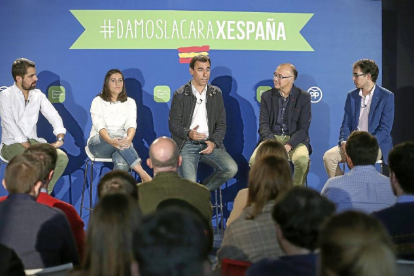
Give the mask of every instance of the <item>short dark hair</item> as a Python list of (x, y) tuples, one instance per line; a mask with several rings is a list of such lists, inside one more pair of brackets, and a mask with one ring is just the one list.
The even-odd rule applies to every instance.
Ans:
[(309, 188), (296, 186), (289, 191), (286, 195), (275, 204), (272, 214), (273, 219), (279, 226), (285, 238), (294, 245), (314, 251), (318, 246), (319, 234), (322, 223), (335, 212), (336, 208), (335, 204), (330, 201), (326, 198), (322, 196), (316, 191)]
[(128, 172), (120, 170), (114, 170), (105, 174), (100, 180), (98, 184), (98, 198), (102, 198), (104, 195), (118, 193), (122, 193), (132, 197), (137, 200), (139, 199), (138, 187), (136, 181)]
[(280, 196), (287, 192), (293, 186), (293, 182), (289, 165), (284, 158), (276, 156), (267, 155), (259, 159), (253, 166), (249, 174), (248, 187), (248, 197), (247, 206), (253, 206), (253, 210), (246, 213), (246, 219), (254, 219), (262, 210), (265, 205), (272, 200), (276, 200)]
[(19, 76), (23, 78), (27, 73), (27, 69), (28, 67), (32, 67), (35, 68), (35, 63), (32, 61), (25, 58), (18, 58), (13, 62), (12, 69), (12, 75), (14, 80), (16, 81), (16, 77)]
[(118, 69), (112, 69), (107, 72), (105, 76), (104, 81), (102, 92), (97, 96), (99, 96), (105, 101), (110, 102), (112, 101), (111, 94), (110, 90), (108, 85), (110, 77), (114, 74), (117, 73), (121, 74), (123, 82), (123, 87), (121, 93), (117, 96), (117, 101), (123, 102), (127, 101), (127, 95), (125, 83), (125, 79), (123, 73)]
[(190, 68), (194, 70), (195, 64), (197, 61), (204, 63), (208, 61), (211, 68), (211, 60), (208, 56), (204, 55), (199, 55), (195, 56), (191, 59), (190, 64)]
[(163, 209), (151, 214), (144, 218), (139, 232), (135, 235), (134, 244), (134, 253), (139, 265), (139, 275), (146, 276), (178, 275), (182, 276), (202, 275), (203, 271), (203, 264), (208, 258), (208, 250), (205, 249), (208, 245), (207, 238), (204, 232), (204, 227), (198, 216), (182, 208), (176, 207), (172, 207), (167, 209)]
[(141, 212), (137, 202), (124, 194), (109, 194), (100, 199), (94, 208), (90, 219), (87, 234), (85, 256), (85, 260), (82, 269), (89, 272), (89, 275), (130, 275), (130, 268), (133, 261), (133, 237), (140, 227), (141, 221)]
[(42, 162), (43, 166), (42, 176), (42, 180), (47, 180), (47, 176), (48, 177), (50, 172), (55, 168), (57, 160), (57, 152), (56, 148), (51, 145), (47, 143), (40, 143), (32, 145), (24, 151), (24, 154), (30, 154), (37, 158)]
[(410, 141), (399, 144), (392, 149), (389, 154), (388, 160), (390, 171), (394, 173), (396, 178), (402, 189), (405, 193), (414, 194), (414, 142)]
[(365, 59), (361, 59), (354, 63), (353, 66), (354, 69), (358, 67), (361, 69), (362, 73), (366, 74), (370, 74), (371, 76), (372, 81), (375, 83), (378, 77), (379, 73), (379, 69), (377, 65), (374, 60)]
[(27, 194), (31, 192), (32, 188), (37, 181), (42, 181), (42, 170), (43, 172), (42, 164), (39, 159), (35, 158), (30, 155), (23, 154), (17, 155), (11, 159), (6, 168), (5, 173), (4, 179), (6, 183), (7, 190), (10, 194), (17, 193), (23, 193)]
[(347, 156), (350, 158), (354, 166), (369, 165), (375, 165), (378, 155), (379, 147), (376, 138), (367, 132), (363, 131), (353, 131), (349, 136), (346, 142), (345, 148)]
[(161, 168), (172, 167), (177, 167), (178, 165), (178, 161), (180, 154), (179, 148), (178, 147), (175, 141), (170, 138), (166, 137), (160, 137), (163, 138), (167, 139), (171, 142), (173, 149), (173, 151), (171, 156), (168, 160), (162, 161), (156, 158), (151, 147), (150, 146), (149, 155), (153, 167)]

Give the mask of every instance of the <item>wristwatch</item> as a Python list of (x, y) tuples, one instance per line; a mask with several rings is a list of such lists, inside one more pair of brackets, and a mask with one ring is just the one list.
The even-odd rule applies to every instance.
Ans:
[(56, 140), (62, 142), (64, 143), (64, 138), (60, 137)]

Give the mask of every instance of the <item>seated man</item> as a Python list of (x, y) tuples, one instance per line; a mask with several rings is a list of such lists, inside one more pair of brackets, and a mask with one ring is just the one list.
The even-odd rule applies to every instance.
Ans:
[(345, 174), (340, 170), (339, 163), (343, 163), (346, 161), (345, 152), (345, 147), (347, 139), (351, 132), (355, 130), (366, 131), (373, 135), (377, 140), (379, 145), (378, 160), (383, 156), (383, 165), (385, 174), (387, 175), (387, 168), (386, 166), (388, 153), (392, 147), (392, 140), (391, 133), (394, 117), (394, 94), (386, 89), (376, 84), (379, 72), (379, 69), (374, 60), (363, 59), (354, 63), (353, 68), (353, 78), (356, 88), (348, 93), (345, 105), (345, 109), (338, 145), (327, 151), (323, 157), (325, 168), (329, 178)]
[(381, 220), (384, 225), (393, 239), (397, 247), (398, 258), (414, 260), (414, 221), (413, 217), (414, 211), (414, 142), (406, 142), (396, 146), (390, 153), (388, 157), (390, 172), (390, 181), (392, 189), (397, 197), (397, 203), (390, 207), (373, 213), (374, 216)]
[(335, 212), (335, 205), (325, 198), (319, 195), (316, 191), (303, 187), (294, 187), (285, 197), (274, 206), (272, 214), (273, 219), (276, 223), (276, 236), (280, 246), (286, 255), (282, 256), (278, 259), (264, 259), (252, 265), (248, 270), (246, 275), (272, 275), (297, 276), (301, 275), (306, 276), (316, 275), (317, 257), (315, 251), (318, 247), (319, 233), (322, 223)]
[(3, 181), (3, 185), (9, 193), (9, 195), (6, 200), (0, 203), (0, 243), (14, 250), (23, 262), (25, 269), (32, 269), (56, 266), (68, 263), (79, 264), (79, 259), (74, 238), (67, 220), (64, 214), (60, 210), (35, 202), (38, 196), (42, 185), (42, 173), (43, 169), (40, 161), (30, 155), (16, 155), (9, 163), (6, 169)]
[[(56, 148), (60, 148), (64, 143), (64, 138), (66, 131), (61, 118), (56, 110), (47, 98), (39, 89), (35, 89), (37, 80), (35, 63), (25, 58), (20, 58), (15, 60), (12, 66), (12, 75), (15, 81), (14, 85), (6, 89), (0, 93), (0, 100), (1, 132), (1, 154), (6, 160), (10, 160), (15, 156), (23, 153), (25, 149), (36, 143), (46, 143), (45, 139), (37, 137), (37, 124), (39, 116), (39, 110), (53, 126), (53, 132), (57, 137), (57, 141), (51, 144)], [(59, 178), (63, 173), (68, 163), (68, 157), (62, 150), (58, 149), (57, 153), (58, 157), (54, 171), (53, 177), (48, 186), (48, 193), (52, 192), (54, 186)]]
[[(294, 85), (294, 81), (297, 79), (298, 73), (294, 65), (289, 63), (279, 64), (273, 76), (274, 87), (273, 89), (263, 93), (261, 97), (259, 126), (260, 142), (270, 139), (276, 139), (284, 145), (290, 159), (294, 166), (294, 170), (293, 181), (294, 185), (302, 185), (306, 177), (311, 150), (309, 134), (309, 129), (311, 121), (311, 105), (310, 94), (300, 89)], [(254, 163), (257, 147), (250, 159), (250, 166)]]
[(221, 90), (217, 87), (208, 84), (210, 73), (211, 61), (209, 57), (203, 55), (199, 55), (192, 58), (189, 71), (193, 78), (192, 80), (175, 91), (173, 96), (169, 118), (169, 128), (173, 139), (179, 147), (180, 153), (182, 157), (182, 164), (180, 168), (180, 176), (193, 182), (197, 182), (197, 175), (198, 163), (202, 162), (214, 168), (214, 172), (201, 182), (211, 191), (215, 190), (235, 175), (238, 169), (237, 165), (233, 159), (226, 151), (223, 142), (226, 131), (226, 114)]
[(378, 146), (377, 139), (366, 131), (355, 131), (349, 135), (345, 148), (346, 158), (348, 166), (351, 170), (344, 175), (331, 178), (327, 181), (320, 194), (325, 196), (337, 205), (337, 211), (340, 212), (351, 209), (369, 213), (383, 209), (395, 204), (396, 199), (389, 184), (389, 178), (377, 172), (374, 166), (378, 155)]
[(101, 199), (104, 195), (108, 194), (119, 193), (127, 194), (129, 196), (137, 202), (139, 197), (138, 188), (136, 181), (132, 175), (125, 171), (119, 170), (114, 170), (105, 174), (99, 181), (97, 190), (98, 194), (98, 198)]
[(212, 211), (212, 207), (210, 201), (210, 191), (204, 186), (180, 177), (177, 172), (178, 167), (182, 165), (182, 158), (179, 154), (179, 150), (176, 143), (172, 139), (165, 137), (160, 137), (154, 141), (150, 147), (149, 152), (150, 157), (147, 161), (148, 166), (153, 169), (154, 177), (151, 181), (138, 184), (140, 197), (139, 204), (142, 210), (143, 214), (147, 214), (156, 210), (159, 203), (167, 199), (174, 198), (185, 200), (199, 210), (200, 212), (211, 225)]

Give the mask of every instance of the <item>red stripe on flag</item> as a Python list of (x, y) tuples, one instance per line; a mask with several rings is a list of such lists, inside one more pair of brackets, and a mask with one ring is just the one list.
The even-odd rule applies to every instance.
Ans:
[(179, 63), (182, 64), (186, 64), (184, 63), (189, 64), (191, 62), (192, 58), (179, 58)]
[(199, 46), (185, 47), (181, 47), (177, 49), (180, 53), (198, 52), (208, 52), (209, 50), (209, 45), (205, 45), (203, 46)]

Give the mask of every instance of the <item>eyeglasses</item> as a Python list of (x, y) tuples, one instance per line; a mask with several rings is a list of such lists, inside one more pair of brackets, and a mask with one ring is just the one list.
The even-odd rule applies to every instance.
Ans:
[(289, 78), (293, 76), (284, 76), (280, 74), (274, 73), (273, 74), (273, 78), (278, 78), (279, 80)]
[(352, 77), (355, 78), (357, 78), (361, 76), (366, 75), (365, 73), (359, 73), (361, 74), (353, 73)]

